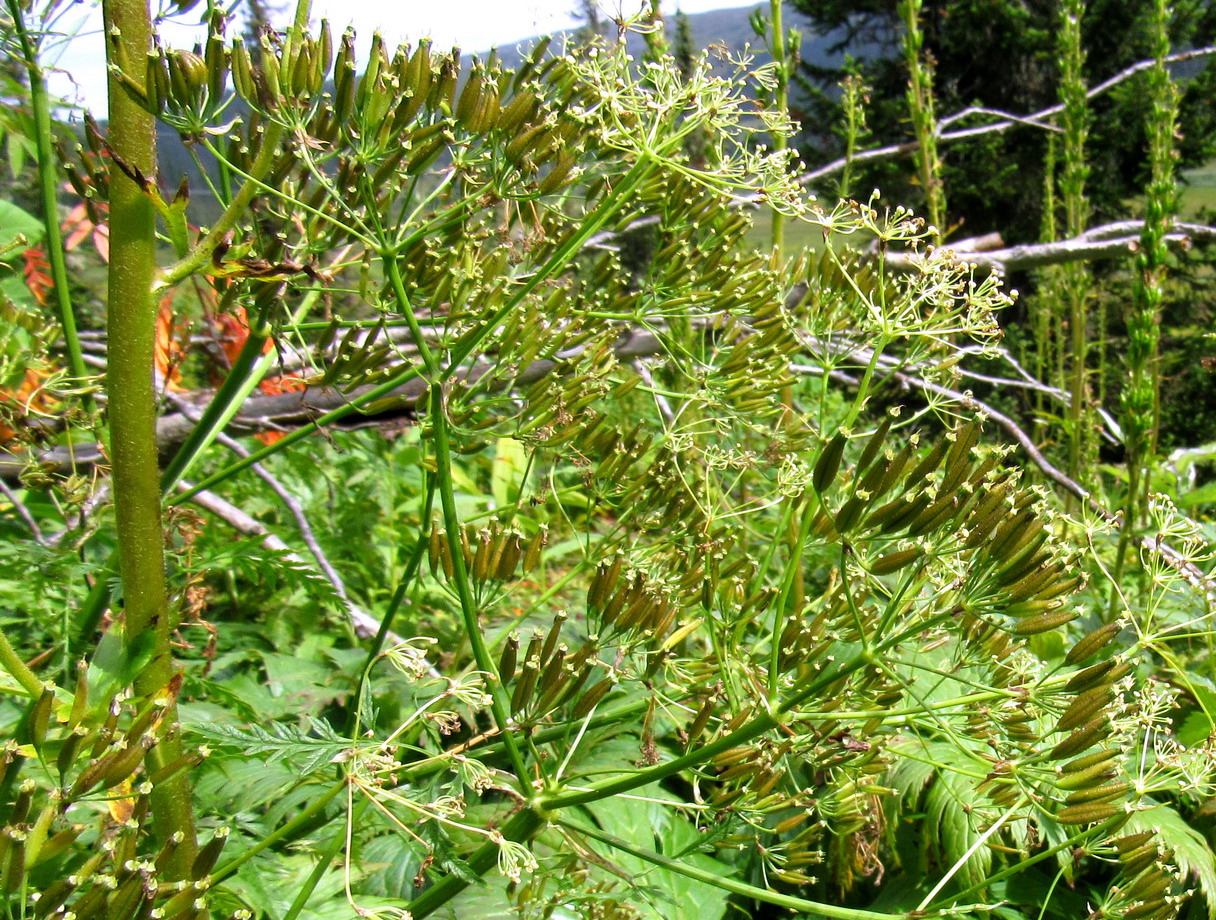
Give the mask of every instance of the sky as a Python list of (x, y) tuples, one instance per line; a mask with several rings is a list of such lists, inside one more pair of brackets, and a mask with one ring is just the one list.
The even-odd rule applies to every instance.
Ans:
[[(390, 46), (430, 35), (439, 49), (457, 46), (467, 52), (485, 51), (496, 45), (508, 45), (532, 36), (575, 26), (576, 0), (394, 0), (312, 0), (313, 23), (328, 17), (336, 36), (349, 24), (354, 24), (362, 45), (378, 27)], [(61, 98), (89, 107), (98, 117), (105, 112), (105, 79), (100, 10), (92, 3), (88, 11), (70, 5), (55, 30), (75, 36), (48, 47), (56, 71), (50, 76), (50, 90)], [(198, 12), (165, 23), (160, 30), (165, 41), (170, 46), (190, 47), (198, 34)], [(664, 13), (670, 15), (679, 7), (687, 14), (715, 9), (756, 5), (756, 0), (663, 0)], [(639, 12), (643, 0), (599, 0), (605, 18)]]

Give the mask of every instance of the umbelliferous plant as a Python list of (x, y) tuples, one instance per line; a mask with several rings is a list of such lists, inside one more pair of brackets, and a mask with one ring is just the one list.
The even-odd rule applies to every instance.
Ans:
[[(126, 108), (72, 165), (85, 192), (110, 195), (112, 221), (124, 220), (119, 173), (131, 208), (158, 213), (165, 246), (154, 265), (147, 213), (124, 228), (145, 250), (137, 295), (110, 308), (146, 326), (152, 297), (197, 280), (248, 333), (217, 391), (149, 426), (119, 428), (113, 406), (152, 378), (154, 350), (109, 366), (110, 432), (162, 464), (116, 488), (163, 493), (167, 516), (155, 518), (156, 554), (169, 547), (164, 599), (148, 614), (128, 514), (90, 550), (99, 561), (117, 543), (122, 583), (99, 577), (64, 628), (39, 638), (82, 659), (69, 684), (0, 643), (13, 729), (4, 783), (3, 884), (10, 916), (200, 917), (213, 910), (295, 918), (310, 910), (403, 917), (515, 910), (522, 916), (712, 916), (767, 905), (842, 919), (991, 909), (1008, 899), (1006, 880), (1077, 852), (1104, 861), (1102, 917), (1172, 916), (1188, 891), (1151, 833), (1121, 830), (1152, 797), (1207, 780), (1203, 749), (1187, 758), (1139, 730), (1169, 707), (1135, 683), (1131, 661), (1110, 651), (1123, 622), (1090, 623), (1072, 599), (1084, 579), (1046, 495), (1025, 486), (966, 403), (882, 407), (893, 367), (916, 365), (929, 383), (949, 381), (958, 343), (991, 347), (1011, 295), (947, 251), (927, 249), (923, 223), (877, 198), (825, 207), (804, 195), (790, 171), (790, 151), (759, 142), (788, 128), (785, 112), (756, 111), (747, 90), (773, 76), (744, 59), (680, 70), (664, 57), (632, 63), (618, 43), (567, 56), (535, 49), (518, 68), (374, 39), (359, 59), (353, 34), (307, 33), (307, 3), (285, 36), (228, 42), (218, 9), (201, 48), (115, 55), (112, 78)], [(257, 646), (233, 584), (229, 611), (216, 600), (206, 529), (184, 509), (189, 501), (241, 523), (216, 488), (240, 496), (262, 461), (316, 489), (304, 450), (337, 463), (337, 449), (371, 451), (337, 430), (343, 422), (393, 419), (411, 425), (381, 462), (332, 484), (338, 502), (370, 477), (403, 481), (385, 539), (351, 554), (386, 559), (372, 637), (303, 635), (291, 650)], [(125, 148), (151, 115), (174, 128), (205, 163), (223, 211), (205, 227), (193, 226), (187, 193), (169, 197)], [(786, 261), (746, 250), (740, 201), (757, 201), (823, 234), (823, 252)], [(922, 883), (874, 903), (869, 889), (924, 805)], [(896, 277), (846, 245), (853, 238), (914, 251), (913, 271)], [(284, 435), (224, 461), (225, 428), (261, 423)], [(174, 639), (214, 616), (211, 651), (174, 650)], [(273, 553), (253, 563), (260, 578), (292, 576), (299, 563)], [(342, 600), (296, 577), (294, 609)], [(270, 371), (292, 371), (299, 390), (249, 395)], [(654, 254), (635, 259), (621, 241), (643, 224)]]

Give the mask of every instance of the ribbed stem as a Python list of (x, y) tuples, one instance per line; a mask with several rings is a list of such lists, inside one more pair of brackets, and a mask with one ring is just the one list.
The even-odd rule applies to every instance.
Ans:
[[(154, 210), (150, 197), (117, 166), (110, 176), (110, 247), (107, 326), (109, 351), (106, 384), (119, 564), (123, 588), (126, 645), (132, 652), (151, 647), (152, 658), (133, 683), (138, 695), (150, 697), (163, 692), (175, 674), (169, 641), (172, 625), (167, 599), (156, 433), (157, 413), (153, 383), (155, 306), (151, 291), (156, 269)], [(154, 119), (127, 94), (113, 70), (129, 62), (143, 64), (143, 50), (150, 48), (150, 12), (145, 0), (108, 0), (103, 5), (106, 35), (116, 37), (107, 41), (107, 60), (112, 70), (109, 82), (110, 146), (116, 159), (151, 176), (156, 176), (156, 136)], [(179, 771), (152, 790), (153, 825), (160, 841), (181, 833), (183, 840), (174, 850), (166, 869), (169, 878), (187, 878), (197, 849), (188, 772)], [(181, 757), (175, 707), (170, 706), (163, 723), (165, 730), (159, 743), (148, 753), (151, 769)]]
[(34, 137), (39, 177), (39, 188), (45, 232), (45, 248), (54, 285), (54, 294), (64, 336), (69, 366), (77, 380), (88, 376), (78, 335), (69, 284), (58, 212), (58, 169), (54, 154), (49, 101), (44, 71), (40, 62), (38, 46), (29, 32), (19, 3), (15, 0), (6, 0), (28, 75), (30, 104), (34, 122)]

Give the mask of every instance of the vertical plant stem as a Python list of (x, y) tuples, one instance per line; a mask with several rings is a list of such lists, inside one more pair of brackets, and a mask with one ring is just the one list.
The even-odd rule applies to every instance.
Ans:
[(461, 524), (455, 502), (449, 434), (443, 382), (437, 380), (432, 384), (430, 408), (436, 463), (436, 476), (454, 574), (453, 580), (459, 599), (466, 632), (477, 668), (487, 676), (494, 721), (506, 745), (508, 755), (519, 782), (526, 788), (528, 781), (524, 758), (514, 730), (510, 723), (508, 701), (494, 662), (489, 652), (482, 629), (479, 609), (473, 594), (461, 543)]
[(39, 189), (45, 233), (45, 247), (54, 285), (54, 294), (64, 336), (70, 370), (78, 380), (88, 376), (78, 335), (69, 285), (58, 211), (58, 172), (53, 147), (49, 100), (44, 71), (41, 65), (38, 44), (28, 30), (20, 4), (15, 0), (6, 0), (28, 76), (30, 101), (34, 124), (34, 136), (39, 176)]
[(859, 73), (850, 73), (841, 84), (843, 109), (845, 118), (845, 161), (838, 188), (838, 198), (850, 198), (852, 191), (853, 171), (853, 161), (860, 143), (867, 135), (865, 105), (868, 100), (868, 88)]
[(1147, 74), (1148, 93), (1151, 103), (1147, 126), (1151, 179), (1147, 190), (1145, 219), (1137, 256), (1131, 308), (1128, 315), (1127, 379), (1122, 396), (1129, 488), (1126, 511), (1129, 524), (1146, 517), (1159, 420), (1159, 331), (1168, 253), (1165, 239), (1177, 210), (1177, 196), (1174, 171), (1178, 109), (1178, 93), (1164, 60), (1170, 51), (1169, 28), (1171, 9), (1167, 0), (1156, 0), (1153, 11), (1153, 47), (1156, 64)]
[[(151, 291), (156, 269), (154, 211), (150, 198), (117, 167), (111, 168), (111, 255), (108, 290), (109, 357), (106, 384), (119, 564), (123, 585), (126, 644), (130, 650), (151, 646), (152, 658), (135, 680), (135, 691), (143, 697), (165, 692), (174, 675), (169, 639), (172, 627), (167, 601), (156, 432), (157, 414), (153, 383), (154, 304)], [(188, 771), (179, 771), (152, 790), (153, 825), (160, 841), (180, 833), (182, 842), (174, 849), (165, 871), (169, 879), (187, 878), (197, 849)], [(116, 158), (150, 176), (156, 176), (156, 137), (153, 117), (130, 98), (112, 71), (109, 80), (110, 145)], [(143, 51), (150, 47), (150, 15), (146, 0), (108, 0), (103, 5), (109, 66), (121, 68), (119, 49), (127, 61), (143, 63)], [(148, 754), (152, 769), (181, 757), (175, 705), (169, 705), (161, 740)]]
[(34, 674), (17, 653), (4, 632), (0, 629), (0, 668), (22, 686), (31, 697), (35, 698), (41, 694), (44, 688), (42, 681)]
[[(783, 19), (782, 0), (770, 0), (769, 44), (772, 57), (777, 70), (772, 106), (783, 117), (788, 116), (788, 88), (792, 70)], [(793, 569), (793, 582), (786, 601), (800, 606), (805, 590), (801, 562), (801, 531), (796, 511), (789, 518), (787, 530), (784, 537)], [(770, 207), (771, 226), (770, 235), (771, 263), (774, 270), (780, 270), (784, 262), (785, 232), (785, 219), (777, 207)], [(788, 138), (783, 130), (772, 133), (771, 142), (775, 151), (780, 153), (788, 148)], [(794, 412), (793, 385), (785, 385), (781, 391), (781, 401), (787, 412)]]
[[(1061, 68), (1060, 98), (1063, 105), (1062, 122), (1064, 133), (1061, 192), (1065, 215), (1065, 234), (1069, 237), (1078, 236), (1086, 229), (1090, 208), (1085, 189), (1089, 171), (1085, 156), (1089, 119), (1088, 103), (1083, 72), (1085, 57), (1082, 45), (1081, 26), (1086, 0), (1063, 0), (1059, 41)], [(1094, 444), (1091, 408), (1089, 404), (1089, 343), (1086, 308), (1090, 285), (1090, 271), (1084, 263), (1072, 263), (1062, 269), (1062, 289), (1065, 299), (1070, 336), (1069, 359), (1071, 400), (1068, 425), (1070, 475), (1084, 484), (1092, 485), (1093, 477), (1088, 469)]]
[[(790, 72), (783, 18), (782, 0), (770, 0), (770, 49), (777, 71), (772, 103), (774, 109), (784, 115), (788, 114), (788, 91)], [(774, 268), (779, 267), (783, 259), (785, 222), (782, 215), (775, 207), (771, 209), (771, 222), (770, 243)], [(788, 139), (783, 131), (775, 131), (771, 140), (774, 151), (780, 153), (788, 148)]]
[(908, 101), (917, 143), (916, 162), (925, 199), (928, 219), (931, 225), (931, 235), (935, 243), (940, 244), (944, 233), (946, 214), (945, 192), (941, 176), (942, 163), (938, 150), (932, 65), (922, 56), (924, 33), (919, 20), (924, 0), (902, 0), (898, 9), (905, 25), (904, 44), (905, 61), (909, 72)]

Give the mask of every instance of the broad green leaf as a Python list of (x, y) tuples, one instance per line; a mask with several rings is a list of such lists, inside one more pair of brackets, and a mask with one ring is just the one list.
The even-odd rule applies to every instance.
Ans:
[(526, 480), (529, 462), (528, 451), (520, 441), (504, 437), (496, 440), (496, 455), (491, 476), (491, 488), (496, 505), (501, 508), (515, 504), (518, 500)]
[(1204, 835), (1192, 826), (1173, 808), (1167, 805), (1157, 805), (1151, 808), (1133, 813), (1122, 831), (1127, 834), (1156, 830), (1156, 839), (1163, 847), (1173, 848), (1175, 861), (1190, 883), (1196, 882), (1206, 901), (1209, 920), (1216, 920), (1216, 856)]
[(0, 252), (13, 244), (18, 236), (25, 236), (28, 246), (34, 246), (41, 240), (45, 232), (44, 222), (10, 201), (0, 199)]

